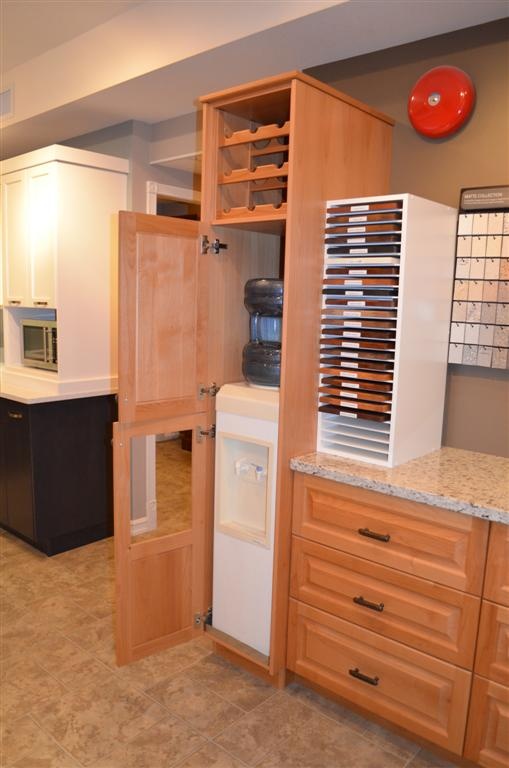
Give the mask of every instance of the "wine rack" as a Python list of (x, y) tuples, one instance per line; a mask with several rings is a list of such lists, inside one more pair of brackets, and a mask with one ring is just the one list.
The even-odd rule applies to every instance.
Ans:
[(331, 201), (327, 204), (325, 240), (318, 405), (319, 415), (318, 450), (392, 466), (440, 447), (447, 358), (447, 341), (453, 271), (455, 210), (411, 195)]
[(284, 87), (269, 94), (264, 94), (259, 97), (251, 97), (224, 105), (217, 113), (217, 162), (215, 223), (232, 223), (255, 219), (284, 222), (286, 218), (291, 134), (290, 107), (290, 88)]

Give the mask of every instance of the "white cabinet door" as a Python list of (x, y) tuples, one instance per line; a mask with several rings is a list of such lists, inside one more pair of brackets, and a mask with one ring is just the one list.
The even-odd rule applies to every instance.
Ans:
[(4, 175), (2, 179), (3, 218), (4, 303), (8, 306), (43, 307), (56, 307), (55, 284), (55, 273), (57, 238), (57, 169), (55, 163), (46, 163), (29, 169)]
[(27, 221), (29, 229), (29, 298), (31, 306), (50, 307), (56, 307), (55, 284), (55, 274), (57, 239), (57, 197), (56, 193), (57, 171), (56, 164), (45, 164), (28, 169), (26, 178), (27, 190), (26, 200), (27, 206)]
[(28, 282), (27, 278), (28, 266), (28, 230), (25, 212), (26, 208), (26, 194), (25, 171), (20, 171), (4, 176), (2, 180), (2, 224), (4, 304), (8, 306), (26, 305), (28, 301)]

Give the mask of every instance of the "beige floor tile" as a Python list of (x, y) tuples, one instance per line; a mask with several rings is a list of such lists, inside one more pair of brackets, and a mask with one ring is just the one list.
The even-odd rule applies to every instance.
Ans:
[(117, 669), (115, 654), (114, 631), (113, 620), (111, 616), (106, 618), (93, 620), (89, 622), (87, 626), (81, 629), (77, 632), (71, 632), (67, 634), (68, 638), (84, 650), (88, 651), (112, 669)]
[(369, 741), (374, 743), (382, 749), (404, 759), (408, 760), (416, 755), (419, 750), (419, 745), (407, 739), (392, 732), (373, 722), (366, 721), (362, 735)]
[(205, 741), (189, 727), (169, 714), (166, 718), (128, 742), (117, 744), (111, 753), (93, 764), (93, 768), (169, 768), (176, 765), (182, 758), (198, 749)]
[(204, 747), (187, 758), (176, 766), (176, 768), (243, 768), (243, 764), (227, 753), (212, 743), (207, 743)]
[(320, 716), (302, 703), (291, 698), (280, 692), (268, 699), (252, 712), (245, 714), (243, 718), (223, 732), (215, 741), (228, 752), (252, 767), (270, 754), (278, 745), (281, 740), (291, 738), (309, 720), (318, 720)]
[(322, 696), (310, 689), (297, 683), (293, 683), (284, 690), (288, 695), (311, 707), (315, 710), (324, 715), (331, 718), (337, 722), (347, 725), (354, 730), (361, 734), (366, 728), (368, 722), (361, 716), (344, 706)]
[(275, 693), (275, 688), (260, 679), (239, 669), (227, 661), (215, 655), (211, 655), (193, 666), (192, 671), (193, 677), (203, 685), (207, 687), (231, 703), (246, 711), (252, 710)]
[(47, 672), (39, 666), (24, 656), (16, 656), (2, 667), (1, 691), (0, 704), (3, 723), (31, 712), (37, 702), (58, 700), (67, 690)]
[(141, 690), (146, 690), (171, 677), (183, 669), (183, 665), (180, 660), (173, 655), (173, 649), (169, 649), (116, 669), (116, 675), (121, 679), (130, 682)]
[(54, 742), (52, 738), (41, 730), (30, 717), (25, 716), (9, 723), (4, 728), (2, 734), (2, 744), (0, 754), (0, 764), (6, 768), (79, 768), (79, 764), (68, 755)]
[(56, 594), (33, 603), (29, 608), (25, 616), (25, 621), (31, 626), (48, 626), (53, 630), (71, 633), (78, 630), (90, 624), (91, 616), (80, 608), (77, 604), (66, 595)]
[(195, 677), (185, 671), (154, 686), (147, 693), (174, 714), (183, 719), (199, 732), (208, 736), (215, 736), (241, 717), (245, 713), (241, 709), (228, 702), (206, 687)]
[(420, 750), (417, 754), (408, 764), (407, 768), (456, 768), (455, 764), (450, 762), (444, 758), (439, 757), (426, 750)]
[(68, 692), (57, 701), (45, 702), (33, 707), (32, 713), (34, 720), (60, 744), (67, 752), (84, 765), (88, 765), (105, 757), (113, 751), (117, 743), (133, 739), (167, 715), (165, 709), (143, 695), (117, 683), (113, 684), (108, 682), (106, 685), (90, 687), (78, 693)]
[(114, 679), (114, 672), (98, 660), (71, 641), (63, 635), (59, 634), (40, 642), (33, 652), (33, 657), (36, 662), (67, 688), (73, 690), (82, 690), (91, 686), (104, 683), (108, 680)]
[(314, 712), (311, 718), (296, 727), (291, 735), (279, 740), (268, 755), (257, 764), (257, 768), (404, 768), (407, 760), (385, 751), (364, 739), (345, 725), (334, 722)]

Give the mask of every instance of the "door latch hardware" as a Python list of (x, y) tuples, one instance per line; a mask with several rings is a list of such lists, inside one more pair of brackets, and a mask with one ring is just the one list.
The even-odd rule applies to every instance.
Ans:
[(208, 437), (211, 438), (215, 438), (216, 434), (216, 425), (211, 425), (208, 429), (204, 429), (200, 426), (196, 427), (196, 439), (198, 443), (202, 442), (204, 438)]
[(353, 597), (353, 602), (361, 606), (374, 610), (378, 612), (383, 612), (384, 608), (384, 602), (378, 603), (372, 602), (365, 599), (361, 596)]
[(386, 543), (390, 542), (390, 534), (382, 534), (372, 531), (368, 528), (359, 528), (358, 533), (363, 536), (367, 537)]
[(357, 668), (353, 669), (349, 669), (349, 674), (354, 677), (373, 686), (377, 686), (379, 682), (379, 677), (375, 676), (376, 677), (371, 677), (360, 672), (361, 671)]
[(214, 398), (219, 390), (219, 388), (214, 381), (208, 387), (202, 384), (199, 385), (198, 390), (198, 395), (199, 399), (203, 399), (207, 395)]
[(214, 238), (216, 239), (211, 243), (207, 235), (201, 235), (201, 253), (205, 255), (208, 251), (215, 254), (219, 254), (220, 250), (227, 249), (228, 245), (220, 242), (219, 238)]
[(206, 612), (207, 613), (202, 614), (198, 612), (194, 614), (194, 622), (195, 626), (199, 626), (203, 623), (205, 625), (212, 625), (212, 607), (209, 607)]

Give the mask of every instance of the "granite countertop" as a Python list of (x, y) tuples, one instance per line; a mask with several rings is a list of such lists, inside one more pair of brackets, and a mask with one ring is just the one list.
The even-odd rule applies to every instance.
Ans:
[(509, 459), (475, 452), (446, 447), (391, 469), (322, 453), (312, 453), (293, 458), (289, 464), (293, 470), (436, 506), (481, 518), (509, 524)]

